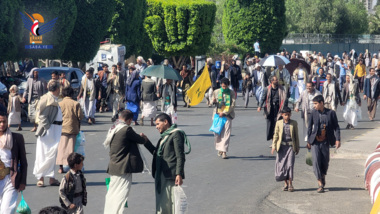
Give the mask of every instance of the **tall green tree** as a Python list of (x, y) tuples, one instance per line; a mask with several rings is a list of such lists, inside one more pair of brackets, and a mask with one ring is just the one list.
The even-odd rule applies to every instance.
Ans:
[(371, 15), (370, 14), (369, 21), (369, 33), (372, 34), (380, 34), (380, 6), (376, 6), (376, 9), (375, 14)]
[[(40, 27), (58, 17), (57, 21), (51, 31), (43, 35), (43, 41), (42, 45), (53, 45), (53, 49), (25, 49), (25, 45), (30, 45), (29, 35), (30, 31), (25, 29), (23, 35), (23, 39), (19, 50), (20, 58), (29, 57), (35, 59), (60, 59), (66, 47), (69, 38), (73, 30), (77, 15), (77, 8), (74, 0), (67, 0), (63, 1), (59, 0), (24, 0), (25, 12), (31, 15), (35, 13), (42, 15), (44, 19), (44, 23), (40, 23)], [(24, 26), (21, 20), (18, 24)]]
[(286, 35), (285, 8), (285, 2), (276, 0), (226, 0), (224, 7), (223, 24), (223, 31), (224, 37), (227, 43), (232, 43), (240, 45), (252, 51), (253, 49), (253, 44), (256, 39), (260, 40), (260, 46), (262, 53), (270, 53), (277, 52), (281, 45), (283, 39)]
[(17, 58), (18, 48), (19, 43), (21, 42), (22, 34), (24, 32), (21, 17), (18, 11), (23, 11), (23, 5), (21, 0), (1, 0), (0, 3), (1, 12), (0, 13), (0, 65), (2, 61), (14, 60)]
[(146, 14), (147, 5), (146, 4), (146, 0), (112, 0), (116, 2), (116, 7), (112, 20), (111, 25), (108, 30), (108, 36), (112, 39), (113, 43), (117, 43), (122, 44), (126, 47), (126, 53), (125, 57), (127, 58), (132, 55), (136, 54), (140, 55), (141, 52), (144, 52), (145, 56), (149, 55), (150, 51), (150, 55), (153, 49), (149, 39), (148, 39), (143, 25)]
[(332, 34), (358, 34), (365, 33), (368, 28), (368, 14), (363, 3), (359, 0), (316, 0), (312, 1), (304, 0), (286, 0), (286, 20), (289, 33), (309, 33)]
[[(145, 20), (145, 28), (152, 42), (154, 48), (159, 54), (167, 56), (172, 56), (176, 67), (178, 67), (184, 62), (185, 58), (184, 56), (191, 56), (205, 54), (209, 46), (212, 32), (214, 24), (216, 7), (214, 3), (209, 1), (203, 0), (147, 0), (148, 6), (147, 16)], [(173, 57), (175, 56), (179, 56), (179, 58)]]
[(93, 59), (99, 49), (100, 43), (105, 35), (106, 35), (112, 20), (113, 14), (115, 10), (116, 2), (114, 1), (94, 0), (90, 1), (80, 0), (75, 0), (77, 8), (77, 18), (75, 23), (74, 28), (69, 39), (64, 52), (61, 59), (68, 60), (87, 62)]
[(343, 13), (345, 17), (341, 20), (346, 20), (342, 22), (341, 21), (342, 27), (342, 32), (346, 34), (360, 34), (367, 33), (368, 31), (369, 20), (368, 19), (369, 16), (367, 11), (363, 2), (359, 0), (336, 0), (340, 5), (344, 5), (344, 10), (345, 12)]

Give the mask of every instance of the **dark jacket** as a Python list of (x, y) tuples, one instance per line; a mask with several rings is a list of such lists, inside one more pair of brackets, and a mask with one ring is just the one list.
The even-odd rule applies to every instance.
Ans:
[[(266, 117), (267, 119), (271, 112), (271, 101), (272, 103), (271, 97), (271, 93), (272, 85), (269, 85), (263, 89), (263, 93), (261, 99), (259, 103), (259, 105), (262, 109), (264, 106), (264, 109), (265, 119)], [(282, 111), (285, 106), (288, 106), (288, 101), (285, 89), (280, 85), (278, 85), (279, 101), (279, 111), (274, 113), (277, 115), (277, 120), (280, 118), (281, 114)]]
[[(185, 178), (184, 167), (185, 162), (184, 143), (184, 136), (181, 132), (177, 131), (169, 136), (164, 146), (163, 146), (161, 163), (160, 162), (162, 172), (166, 179), (175, 179), (176, 175), (180, 175), (183, 179)], [(155, 177), (156, 170), (157, 152), (159, 146), (162, 139), (160, 139), (156, 147), (152, 147), (146, 148), (153, 154), (152, 173), (153, 177)]]
[(111, 175), (122, 175), (128, 173), (138, 173), (143, 171), (144, 167), (143, 161), (140, 154), (139, 149), (137, 144), (144, 144), (148, 148), (155, 148), (149, 141), (145, 144), (145, 139), (139, 135), (130, 127), (124, 127), (117, 132), (114, 136), (110, 144), (110, 151), (109, 153), (110, 157), (110, 161), (108, 166), (107, 173)]
[[(349, 90), (349, 83), (345, 83), (343, 87), (343, 94), (342, 101), (347, 104), (347, 102), (349, 98), (350, 95)], [(355, 100), (358, 105), (361, 104), (361, 99), (359, 93), (359, 88), (357, 83), (353, 83), (356, 85), (354, 87), (356, 88), (355, 99)]]
[[(124, 79), (123, 75), (119, 74), (118, 73), (119, 79), (119, 94), (120, 96), (124, 96), (125, 92), (125, 88)], [(113, 90), (113, 85), (111, 80), (110, 77), (107, 81), (107, 87), (106, 94), (107, 92), (107, 96), (108, 98)]]
[(125, 94), (125, 100), (128, 101), (137, 103), (140, 102), (141, 98), (141, 89), (140, 91), (141, 85), (141, 81), (138, 79), (134, 79), (131, 85), (126, 85)]
[(231, 65), (229, 68), (229, 72), (231, 72), (231, 84), (233, 88), (238, 88), (239, 86), (239, 80), (243, 79), (242, 78), (241, 70), (239, 66), (235, 64), (236, 65)]
[(153, 101), (157, 100), (157, 91), (156, 82), (153, 80), (148, 78), (147, 80), (147, 78), (143, 80), (141, 84), (141, 90), (142, 100), (145, 101)]
[(370, 76), (368, 75), (364, 81), (364, 95), (365, 95), (369, 98), (377, 99), (377, 98), (380, 94), (380, 81), (379, 77), (375, 76), (374, 78), (378, 79), (377, 80), (375, 84), (376, 84), (374, 94), (374, 96), (372, 96), (371, 87)]
[(218, 72), (215, 66), (216, 65), (212, 65), (211, 67), (211, 71), (209, 71), (210, 73), (210, 79), (212, 84), (212, 88), (215, 90), (217, 87), (218, 89), (217, 77), (218, 79)]
[[(254, 78), (252, 78), (253, 82), (253, 86), (256, 86), (258, 84), (259, 78), (258, 73), (257, 75), (257, 70), (254, 70), (253, 73), (252, 77)], [(263, 87), (267, 87), (268, 85), (268, 77), (266, 73), (267, 72), (262, 71), (260, 72), (263, 72), (263, 81), (264, 85), (261, 86)]]
[[(27, 161), (25, 147), (24, 139), (22, 135), (17, 133), (12, 133), (13, 141), (13, 146), (11, 150), (12, 157), (10, 171), (11, 181), (14, 188), (17, 189), (19, 188), (20, 184), (22, 184), (26, 185), (27, 171), (28, 166)], [(18, 169), (19, 166), (19, 171)]]
[[(337, 115), (336, 117), (336, 112), (330, 109), (325, 108), (324, 110), (328, 121), (326, 127), (327, 132), (326, 133), (327, 137), (327, 141), (331, 146), (335, 145), (335, 141), (340, 141), (340, 128), (338, 122)], [(311, 119), (309, 120), (308, 129), (308, 143), (313, 144), (315, 143), (317, 134), (318, 134), (318, 130), (320, 126), (320, 120), (319, 113), (318, 111), (314, 109), (311, 114)]]

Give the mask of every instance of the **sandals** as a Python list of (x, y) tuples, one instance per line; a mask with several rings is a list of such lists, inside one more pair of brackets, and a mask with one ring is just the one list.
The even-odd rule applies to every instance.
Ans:
[(283, 187), (282, 190), (284, 191), (288, 191), (288, 186), (287, 185)]
[(324, 187), (323, 186), (319, 186), (318, 190), (317, 188), (317, 193), (324, 193)]
[(54, 181), (50, 183), (50, 186), (60, 186), (60, 182), (59, 181), (55, 179)]
[(218, 151), (217, 155), (220, 157), (220, 155), (221, 157), (223, 152), (219, 151)]
[(294, 188), (291, 184), (288, 188), (289, 193), (290, 192), (293, 192), (294, 190)]
[(44, 182), (42, 181), (38, 181), (37, 183), (37, 187), (44, 187)]
[(228, 157), (224, 151), (222, 154), (222, 159), (228, 159)]

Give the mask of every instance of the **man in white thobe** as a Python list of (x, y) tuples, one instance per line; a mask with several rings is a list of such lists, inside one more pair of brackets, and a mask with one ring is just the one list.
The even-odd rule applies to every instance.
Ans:
[(59, 181), (54, 178), (54, 174), (58, 144), (59, 144), (62, 131), (62, 112), (58, 104), (58, 97), (60, 93), (60, 83), (52, 79), (48, 84), (48, 93), (41, 97), (39, 105), (37, 111), (39, 122), (38, 127), (36, 133), (37, 138), (36, 149), (36, 158), (33, 173), (38, 180), (37, 184), (38, 188), (44, 186), (44, 177), (50, 177), (50, 186), (59, 186)]

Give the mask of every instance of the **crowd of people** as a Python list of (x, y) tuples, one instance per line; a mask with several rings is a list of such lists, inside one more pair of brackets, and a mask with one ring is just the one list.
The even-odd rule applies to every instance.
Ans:
[[(0, 106), (0, 171), (4, 170), (5, 177), (1, 178), (0, 187), (2, 197), (8, 200), (1, 200), (1, 213), (15, 213), (18, 191), (25, 190), (27, 163), (23, 136), (10, 131), (11, 125), (18, 125), (17, 131), (21, 131), (21, 104), (28, 103), (28, 119), (34, 126), (31, 131), (37, 136), (36, 151), (33, 173), (36, 178), (38, 187), (45, 187), (44, 178), (49, 178), (49, 185), (59, 186), (60, 204), (71, 213), (83, 213), (83, 207), (87, 202), (86, 180), (82, 171), (84, 156), (73, 152), (83, 119), (90, 125), (96, 124), (95, 115), (108, 111), (112, 113), (111, 120), (113, 124), (109, 130), (103, 145), (109, 149), (110, 160), (107, 172), (110, 176), (109, 189), (106, 196), (104, 213), (122, 213), (130, 191), (132, 180), (132, 173), (142, 172), (146, 166), (138, 144), (144, 145), (153, 156), (153, 175), (155, 182), (157, 213), (173, 213), (173, 187), (183, 184), (185, 155), (192, 149), (184, 131), (177, 128), (174, 117), (177, 111), (178, 103), (177, 96), (182, 92), (184, 107), (190, 108), (190, 101), (186, 93), (205, 69), (201, 68), (197, 73), (186, 65), (177, 70), (183, 80), (177, 81), (142, 75), (141, 72), (155, 63), (150, 59), (146, 61), (138, 56), (136, 64), (132, 63), (124, 66), (121, 62), (111, 66), (111, 71), (106, 63), (99, 69), (89, 68), (82, 79), (78, 96), (74, 98), (74, 91), (65, 77), (64, 73), (53, 72), (49, 83), (40, 78), (36, 68), (31, 69), (32, 75), (28, 78), (24, 94), (19, 95), (17, 86), (10, 87), (8, 107)], [(361, 117), (361, 101), (366, 100), (368, 108), (368, 116), (371, 121), (375, 119), (377, 104), (380, 94), (379, 76), (380, 66), (377, 55), (368, 53), (357, 55), (353, 49), (349, 54), (343, 53), (341, 57), (329, 54), (325, 56), (316, 52), (303, 55), (295, 51), (291, 54), (285, 51), (278, 54), (291, 60), (296, 58), (297, 68), (289, 71), (284, 64), (273, 67), (263, 67), (258, 56), (260, 49), (257, 41), (255, 56), (248, 55), (243, 59), (234, 58), (225, 63), (208, 58), (205, 63), (211, 80), (211, 86), (205, 94), (208, 107), (214, 107), (213, 117), (226, 118), (220, 134), (215, 134), (214, 141), (217, 155), (228, 160), (227, 156), (238, 94), (241, 89), (245, 109), (248, 107), (250, 97), (255, 97), (258, 112), (264, 111), (267, 126), (265, 139), (271, 142), (271, 152), (277, 151), (275, 174), (276, 180), (285, 182), (283, 190), (291, 192), (295, 190), (292, 183), (295, 157), (298, 153), (300, 146), (297, 122), (291, 119), (292, 111), (301, 112), (303, 132), (302, 138), (313, 155), (313, 169), (318, 182), (318, 192), (324, 192), (325, 180), (328, 167), (330, 146), (340, 147), (340, 134), (336, 111), (339, 105), (344, 106), (343, 117), (347, 124), (346, 129), (354, 129)], [(144, 125), (144, 119), (150, 118), (150, 126), (156, 126), (161, 138), (155, 147), (144, 133), (137, 134), (130, 125)], [(59, 166), (58, 173), (66, 173), (61, 182), (55, 179), (55, 165)], [(163, 66), (172, 66), (165, 60)], [(65, 170), (65, 166), (69, 166), (70, 170)], [(187, 145), (188, 152), (184, 152)]]

